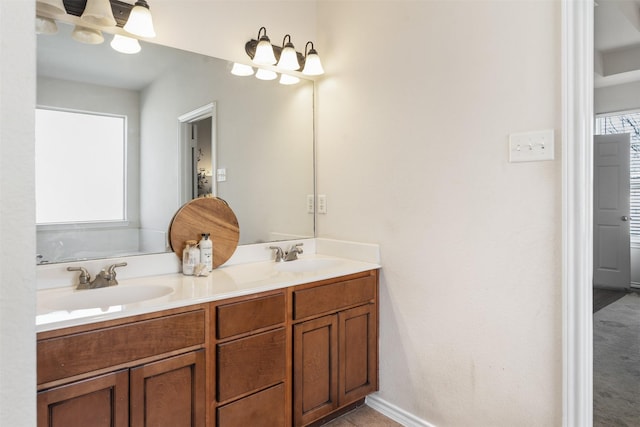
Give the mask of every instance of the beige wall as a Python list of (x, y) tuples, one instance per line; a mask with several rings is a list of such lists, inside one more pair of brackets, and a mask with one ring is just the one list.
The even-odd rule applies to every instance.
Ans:
[(35, 252), (34, 157), (35, 56), (34, 7), (30, 2), (19, 0), (0, 0), (0, 426), (35, 426)]
[[(381, 398), (436, 426), (561, 426), (562, 408), (561, 268), (560, 81), (560, 2), (543, 1), (320, 1), (318, 11), (318, 46), (327, 74), (318, 87), (318, 193), (327, 195), (328, 214), (319, 216), (319, 236), (380, 243), (382, 252), (380, 360)], [(512, 164), (507, 159), (508, 133), (550, 128), (556, 129), (556, 161)]]

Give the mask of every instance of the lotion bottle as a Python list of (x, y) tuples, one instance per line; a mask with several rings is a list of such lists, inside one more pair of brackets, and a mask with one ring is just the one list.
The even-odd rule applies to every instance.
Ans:
[(183, 275), (193, 275), (196, 266), (200, 261), (200, 252), (197, 246), (197, 240), (187, 240), (185, 243), (185, 247), (183, 251), (182, 265)]
[(201, 233), (202, 238), (199, 243), (200, 251), (200, 263), (205, 265), (208, 272), (211, 272), (213, 269), (212, 262), (213, 264), (213, 243), (209, 237), (209, 233)]

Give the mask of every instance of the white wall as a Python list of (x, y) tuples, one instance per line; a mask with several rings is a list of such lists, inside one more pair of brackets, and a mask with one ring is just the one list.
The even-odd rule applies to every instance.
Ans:
[[(561, 250), (560, 99), (560, 2), (544, 1), (319, 1), (317, 47), (327, 73), (318, 86), (318, 192), (327, 195), (328, 215), (319, 215), (318, 236), (380, 243), (382, 254), (380, 341), (380, 398), (436, 426), (557, 426), (562, 424)], [(508, 133), (556, 128), (556, 161), (513, 164), (507, 162)]]
[(32, 426), (36, 424), (35, 407), (35, 256), (34, 151), (35, 59), (34, 6), (31, 2), (16, 0), (0, 0), (0, 342), (0, 426)]

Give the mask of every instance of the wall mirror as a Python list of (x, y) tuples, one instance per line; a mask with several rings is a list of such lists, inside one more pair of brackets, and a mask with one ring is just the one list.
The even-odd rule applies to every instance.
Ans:
[[(313, 82), (304, 79), (294, 86), (230, 74), (231, 64), (223, 60), (141, 41), (142, 51), (134, 55), (118, 53), (109, 46), (112, 35), (105, 34), (105, 42), (99, 45), (81, 44), (71, 38), (72, 26), (61, 23), (55, 35), (37, 35), (37, 105), (39, 109), (126, 117), (122, 168), (126, 182), (123, 192), (123, 217), (121, 221), (78, 221), (37, 224), (37, 263), (47, 263), (164, 252), (168, 251), (167, 232), (172, 217), (182, 204), (194, 195), (194, 185), (206, 193), (212, 192), (227, 201), (236, 214), (240, 227), (240, 245), (314, 236), (314, 213), (307, 210), (306, 197), (314, 195), (313, 120)], [(97, 187), (77, 192), (78, 184), (99, 171), (118, 169), (100, 156), (85, 154), (76, 163), (89, 165), (88, 171), (74, 166), (56, 168), (58, 162), (36, 149), (36, 163), (55, 163), (47, 172), (36, 167), (36, 180), (50, 180), (63, 170), (72, 180), (59, 186), (58, 190), (99, 209), (112, 204)], [(62, 145), (57, 151), (67, 156), (75, 156), (77, 150)], [(187, 141), (197, 135), (199, 142)], [(95, 138), (85, 137), (87, 145)]]

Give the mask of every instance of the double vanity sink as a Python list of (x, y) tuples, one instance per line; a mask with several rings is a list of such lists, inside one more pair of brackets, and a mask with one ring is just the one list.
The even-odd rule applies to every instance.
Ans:
[(363, 403), (366, 396), (378, 389), (378, 264), (328, 256), (306, 254), (297, 260), (286, 262), (262, 261), (219, 267), (206, 277), (184, 276), (178, 273), (125, 279), (115, 286), (89, 290), (76, 290), (71, 286), (39, 291), (37, 304), (38, 406), (38, 426), (65, 425), (67, 419), (79, 425), (94, 425), (105, 422), (117, 426), (173, 425), (232, 427), (253, 426), (259, 417), (262, 425), (272, 427), (295, 427), (321, 423)]
[(65, 287), (48, 290), (42, 290), (37, 293), (37, 330), (41, 331), (148, 312), (207, 301), (211, 301), (300, 284), (377, 268), (378, 265), (341, 258), (316, 255), (309, 255), (290, 262), (277, 262), (270, 261), (241, 264), (218, 268), (205, 277), (184, 276), (180, 274), (173, 274), (121, 280), (119, 285), (96, 289), (84, 290), (77, 290), (73, 287)]

